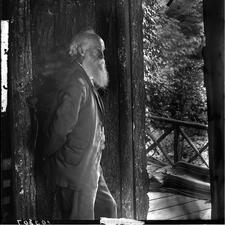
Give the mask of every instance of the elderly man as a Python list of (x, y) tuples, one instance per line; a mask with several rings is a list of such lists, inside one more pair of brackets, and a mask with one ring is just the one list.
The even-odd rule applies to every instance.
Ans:
[(61, 212), (62, 219), (87, 220), (98, 219), (101, 217), (117, 217), (117, 209), (116, 204), (105, 182), (100, 164), (101, 157), (105, 139), (103, 123), (104, 115), (104, 107), (95, 87), (105, 88), (108, 83), (108, 77), (103, 53), (105, 48), (103, 40), (92, 30), (89, 29), (76, 35), (70, 44), (69, 51), (72, 61), (71, 65), (67, 68), (59, 72), (62, 78), (59, 91), (55, 100), (54, 112), (47, 127), (48, 137), (48, 143), (45, 149), (46, 162), (50, 169), (50, 174), (49, 178), (56, 187), (56, 201)]

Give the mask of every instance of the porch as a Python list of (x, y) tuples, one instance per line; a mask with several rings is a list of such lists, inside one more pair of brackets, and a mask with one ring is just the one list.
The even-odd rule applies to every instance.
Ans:
[[(147, 220), (211, 220), (211, 214), (210, 181), (209, 177), (208, 160), (207, 147), (208, 149), (207, 126), (202, 124), (195, 123), (152, 116), (151, 119), (154, 129), (149, 132), (149, 139), (150, 143), (148, 149), (148, 164), (147, 168), (150, 181), (150, 185), (148, 194), (149, 200), (149, 209), (148, 211)], [(201, 145), (199, 142), (201, 139)]]

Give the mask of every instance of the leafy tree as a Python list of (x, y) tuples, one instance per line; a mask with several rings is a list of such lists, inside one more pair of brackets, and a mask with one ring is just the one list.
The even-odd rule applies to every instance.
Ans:
[(145, 81), (147, 98), (146, 109), (147, 124), (149, 120), (148, 117), (150, 112), (157, 115), (191, 121), (206, 123), (207, 119), (207, 113), (206, 96), (203, 78), (203, 70), (202, 72), (203, 62), (201, 52), (204, 42), (202, 11), (202, 0), (176, 0), (168, 8), (165, 0), (145, 0), (143, 3), (144, 18), (143, 23), (144, 45)]

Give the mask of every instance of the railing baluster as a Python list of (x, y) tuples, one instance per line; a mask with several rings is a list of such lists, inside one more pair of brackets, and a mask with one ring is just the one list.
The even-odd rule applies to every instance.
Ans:
[(193, 149), (196, 153), (201, 159), (206, 166), (208, 167), (208, 164), (207, 163), (201, 155), (198, 150), (194, 144), (187, 135), (181, 128), (179, 128), (180, 132), (187, 141), (189, 144)]
[(150, 151), (156, 147), (166, 136), (172, 132), (174, 128), (172, 127), (168, 129), (165, 133), (161, 135), (155, 143), (150, 146), (147, 150)]
[(178, 144), (179, 132), (179, 127), (180, 126), (176, 125), (174, 127), (174, 163), (178, 162), (179, 161), (181, 157), (180, 152), (178, 148)]
[[(208, 142), (199, 150), (199, 154), (200, 154), (208, 148), (209, 143)], [(191, 157), (188, 161), (189, 163), (196, 159), (196, 158), (199, 156), (195, 154), (195, 155)]]
[[(180, 139), (188, 141), (187, 142), (191, 147), (194, 150), (195, 154), (188, 160), (188, 164), (198, 157), (200, 157), (200, 158), (207, 167), (209, 167), (207, 162), (204, 159), (201, 154), (201, 153), (207, 149), (208, 145), (208, 143), (205, 145), (199, 150), (188, 136), (181, 128), (181, 126), (183, 127), (199, 129), (203, 130), (207, 130), (209, 126), (193, 122), (185, 121), (178, 120), (169, 118), (165, 118), (151, 115), (150, 118), (154, 120), (161, 121), (161, 122), (171, 124), (172, 126), (165, 131), (164, 134), (159, 137), (158, 140), (155, 138), (150, 129), (149, 128), (148, 134), (152, 141), (153, 141), (153, 145), (152, 143), (147, 150), (150, 151), (156, 147), (158, 147), (163, 154), (164, 156), (171, 165), (181, 160), (182, 158), (183, 146), (182, 148), (179, 144)], [(164, 138), (170, 134), (174, 129), (174, 146), (173, 144), (174, 152), (174, 163), (172, 161), (168, 156), (167, 151), (165, 151), (160, 143)]]
[(172, 165), (175, 165), (173, 163), (167, 155), (167, 154), (161, 146), (159, 142), (157, 145), (157, 141), (154, 136), (150, 133), (149, 134), (149, 135), (154, 143), (158, 146), (161, 151), (168, 162)]

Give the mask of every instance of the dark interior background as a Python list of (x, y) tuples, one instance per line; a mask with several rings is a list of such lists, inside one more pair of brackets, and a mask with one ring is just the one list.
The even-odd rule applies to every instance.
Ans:
[[(94, 28), (105, 41), (106, 49), (105, 55), (110, 79), (110, 84), (108, 89), (101, 92), (106, 108), (106, 115), (107, 115), (105, 124), (106, 136), (106, 148), (104, 152), (102, 164), (104, 169), (105, 177), (111, 191), (117, 202), (120, 202), (120, 185), (119, 146), (118, 133), (119, 135), (119, 101), (118, 103), (119, 93), (118, 76), (116, 54), (116, 25), (113, 16), (113, 10), (115, 10), (115, 1), (97, 1), (84, 0), (80, 1), (33, 1), (31, 8), (31, 19), (32, 31), (31, 35), (33, 72), (34, 82), (34, 91), (38, 95), (39, 89), (39, 85), (43, 79), (42, 74), (38, 72), (40, 68), (38, 68), (40, 59), (47, 57), (50, 51), (58, 46), (66, 46), (71, 40), (74, 35), (82, 29), (89, 26)], [(46, 196), (45, 193), (46, 188), (44, 178), (41, 173), (37, 173), (37, 210), (38, 215), (48, 218), (52, 212), (45, 209), (49, 209), (48, 205), (44, 206)], [(40, 165), (37, 161), (37, 172), (39, 172)], [(39, 149), (36, 151), (41, 151), (41, 144), (39, 144)]]

